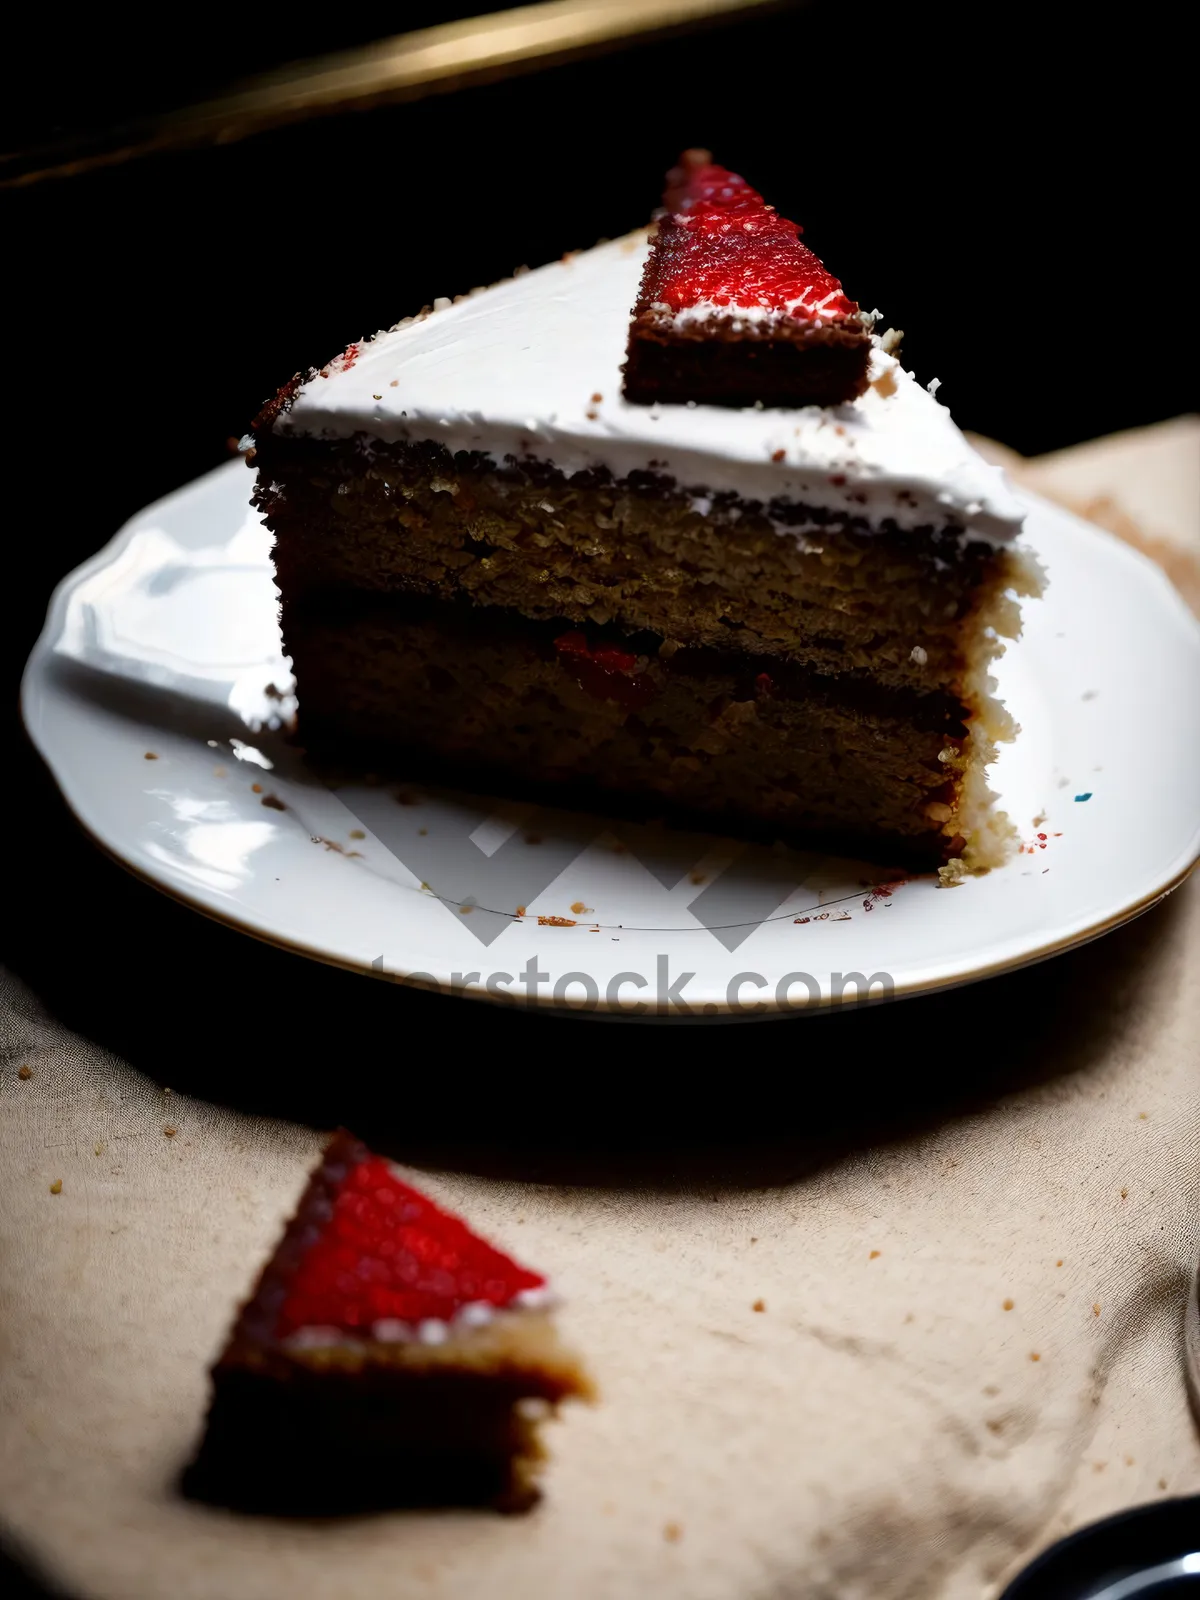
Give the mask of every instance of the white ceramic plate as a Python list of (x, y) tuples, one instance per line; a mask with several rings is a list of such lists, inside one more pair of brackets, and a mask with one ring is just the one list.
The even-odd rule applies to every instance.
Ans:
[(946, 890), (927, 877), (881, 886), (877, 869), (823, 855), (785, 852), (411, 785), (327, 787), (298, 760), (281, 730), (293, 707), (278, 631), (267, 534), (248, 505), (250, 473), (232, 462), (144, 511), (58, 589), (22, 685), (25, 723), (74, 812), (100, 845), (137, 874), (198, 909), (269, 942), (356, 970), (454, 992), (592, 1011), (691, 1017), (779, 1015), (834, 1003), (909, 995), (1009, 970), (1079, 944), (1146, 910), (1186, 876), (1200, 844), (1200, 630), (1158, 568), (1113, 538), (1049, 505), (1031, 500), (1027, 537), (1050, 572), (1046, 599), (1026, 605), (1025, 635), (999, 665), (1002, 691), (1023, 729), (998, 762), (994, 780), (1025, 844), (1010, 866)]

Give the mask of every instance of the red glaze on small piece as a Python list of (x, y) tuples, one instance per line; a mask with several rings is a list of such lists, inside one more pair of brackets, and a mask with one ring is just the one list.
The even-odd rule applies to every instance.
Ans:
[[(742, 177), (710, 162), (689, 164), (687, 159), (669, 175), (652, 263), (654, 270), (653, 299), (676, 312), (709, 303), (722, 308), (775, 312), (807, 320), (831, 320), (857, 313), (859, 307), (845, 295), (841, 283), (799, 239), (800, 226), (780, 216)], [(649, 271), (642, 297), (649, 297)]]
[(280, 1312), (275, 1335), (281, 1339), (305, 1326), (333, 1327), (349, 1333), (368, 1333), (374, 1323), (390, 1319), (414, 1326), (428, 1319), (447, 1322), (468, 1302), (485, 1302), (498, 1308), (509, 1306), (521, 1291), (545, 1287), (545, 1278), (522, 1267), (472, 1232), (464, 1222), (400, 1179), (388, 1161), (370, 1154), (350, 1168), (333, 1202), (333, 1215), (296, 1269)]
[(637, 657), (604, 642), (591, 649), (582, 631), (574, 630), (555, 638), (554, 646), (562, 662), (584, 692), (597, 699), (613, 701), (630, 713), (641, 709), (656, 697), (657, 688), (646, 673), (630, 676), (636, 667)]

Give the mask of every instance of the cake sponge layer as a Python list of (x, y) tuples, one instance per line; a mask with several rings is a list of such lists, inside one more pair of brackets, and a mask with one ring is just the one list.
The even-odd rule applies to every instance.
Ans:
[(591, 1393), (545, 1317), (511, 1318), (457, 1339), (449, 1352), (432, 1352), (421, 1344), (347, 1346), (293, 1353), (277, 1351), (254, 1362), (227, 1357), (214, 1371), (214, 1393), (204, 1445), (185, 1477), (184, 1490), (194, 1498), (247, 1510), (292, 1515), (332, 1515), (409, 1505), (487, 1505), (509, 1511), (527, 1510), (539, 1497), (537, 1477), (545, 1455), (539, 1427), (565, 1397)]
[(538, 625), (511, 611), (416, 599), (347, 599), (284, 605), (284, 635), (296, 669), (301, 705), (300, 738), (316, 754), (468, 775), (473, 785), (526, 792), (548, 788), (595, 805), (604, 794), (641, 802), (643, 809), (683, 813), (711, 824), (787, 838), (816, 836), (899, 863), (936, 867), (972, 851), (971, 831), (960, 828), (962, 797), (980, 792), (991, 743), (976, 736), (967, 707), (948, 694), (884, 689), (864, 675), (830, 678), (776, 658), (680, 647), (656, 635), (574, 628), (564, 619)]
[(571, 478), (533, 461), (496, 467), (486, 457), (452, 456), (436, 444), (370, 446), (368, 460), (353, 442), (267, 438), (260, 452), (260, 502), (278, 539), (275, 556), (280, 588), (289, 597), (344, 588), (381, 595), (410, 592), (517, 610), (529, 617), (650, 631), (683, 646), (741, 650), (796, 662), (824, 675), (868, 672), (885, 687), (964, 694), (1020, 623), (1011, 592), (1036, 593), (1040, 575), (1020, 551), (965, 539), (957, 529), (879, 527), (803, 504), (771, 508), (687, 494), (650, 472), (620, 483), (597, 474)]

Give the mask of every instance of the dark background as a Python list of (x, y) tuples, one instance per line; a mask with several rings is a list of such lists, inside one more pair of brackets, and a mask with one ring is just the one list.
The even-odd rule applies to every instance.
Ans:
[[(412, 993), (302, 961), (204, 920), (123, 874), (79, 834), (20, 730), (15, 693), (52, 586), (140, 507), (219, 462), (265, 398), (290, 374), (424, 304), (643, 224), (681, 147), (705, 144), (798, 221), (852, 295), (907, 331), (905, 358), (965, 425), (1032, 454), (1176, 414), (1196, 404), (1180, 311), (1194, 282), (1186, 51), (1136, 16), (1107, 31), (1074, 8), (817, 4), (417, 103), (286, 128), (233, 146), (138, 160), (117, 169), (0, 194), (6, 262), (7, 507), (0, 652), (5, 858), (0, 954), (62, 1019), (174, 1087), (326, 1126), (343, 1119), (402, 1156), (494, 1167), (552, 1181), (589, 1172), (580, 1145), (622, 1143), (636, 1172), (691, 1174), (731, 1161), (761, 1176), (763, 1095), (777, 1133), (819, 1126), (832, 1154), (1013, 1085), (1023, 1057), (1005, 1033), (963, 1068), (957, 1049), (916, 1081), (903, 1067), (924, 1036), (976, 1038), (970, 992), (859, 1015), (811, 1018), (748, 1035), (718, 1028), (673, 1033), (535, 1017)], [(10, 68), (3, 113), (9, 151), (182, 104), (268, 66), (485, 8), (425, 4), (306, 18), (297, 6), (26, 16), (6, 32)], [(1091, 951), (999, 981), (995, 1008), (1042, 1041), (1041, 1064), (1086, 1034), (1087, 997), (1096, 982), (1134, 981), (1175, 914), (1170, 906)], [(734, 1094), (727, 1060), (755, 1067)], [(806, 1062), (837, 1060), (838, 1074), (802, 1072)], [(0, 1588), (19, 1581), (0, 1556)]]
[[(644, 223), (658, 199), (662, 173), (685, 145), (706, 144), (797, 219), (853, 295), (907, 331), (906, 358), (966, 425), (1031, 454), (1175, 414), (1195, 403), (1177, 300), (1192, 281), (1185, 57), (1152, 28), (1091, 32), (1070, 8), (864, 5), (851, 9), (808, 4), (433, 99), (286, 128), (229, 146), (155, 157), (0, 194), (10, 275), (6, 348), (10, 493), (0, 643), (6, 773), (7, 902), (0, 955), (78, 1026), (145, 1062), (156, 1051), (161, 1007), (194, 1007), (201, 992), (252, 1005), (258, 984), (361, 997), (362, 982), (252, 945), (131, 883), (78, 838), (18, 728), (16, 686), (52, 586), (139, 507), (219, 462), (265, 398), (292, 373), (423, 304)], [(13, 60), (9, 149), (183, 103), (251, 71), (368, 38), (373, 27), (416, 27), (469, 9), (422, 5), (308, 21), (277, 6), (244, 13), (107, 14), (64, 27), (56, 16), (29, 15), (7, 39)], [(393, 1013), (417, 998), (386, 991)]]

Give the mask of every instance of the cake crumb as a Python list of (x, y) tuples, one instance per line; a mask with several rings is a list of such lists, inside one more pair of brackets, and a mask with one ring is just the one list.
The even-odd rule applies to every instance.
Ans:
[(1101, 1306), (1098, 1302), (1092, 1304), (1092, 1312), (1095, 1317), (1099, 1317), (1101, 1313)]
[(910, 652), (910, 660), (915, 664), (922, 667), (928, 664), (928, 655), (926, 650), (920, 645), (915, 645)]
[(1030, 1352), (1029, 1358), (1031, 1362), (1040, 1362), (1040, 1352)]
[(749, 1241), (752, 1245), (758, 1242), (757, 1236), (751, 1236)]
[(868, 1260), (872, 1260), (877, 1258), (881, 1255), (881, 1251), (877, 1249), (874, 1249), (869, 1252)]
[(94, 1153), (98, 1158), (103, 1152), (103, 1146), (97, 1143), (94, 1147)]
[(1006, 1311), (1011, 1311), (1014, 1307), (1015, 1302), (1010, 1298), (1006, 1298), (1002, 1303), (1002, 1308)]
[(590, 912), (594, 909), (587, 906), (581, 901), (577, 900), (571, 904), (570, 909), (576, 915)]
[(524, 917), (526, 914), (526, 907), (523, 905), (519, 905), (516, 909), (516, 917)]
[(286, 811), (288, 808), (285, 802), (275, 795), (270, 793), (262, 795), (260, 803), (265, 807), (280, 811)]
[(33, 1069), (26, 1064), (18, 1068), (18, 1078), (24, 1081), (30, 1080), (33, 1076)]
[(772, 462), (778, 463), (783, 461), (786, 457), (786, 453), (784, 449), (776, 449), (771, 455)]
[(700, 885), (707, 881), (707, 874), (698, 871), (694, 871), (689, 874), (690, 882), (694, 885)]
[(49, 1192), (54, 1195), (58, 1195), (62, 1193), (63, 1183), (61, 1179), (55, 1179), (49, 1186)]
[(1061, 1268), (1064, 1264), (1063, 1259), (1059, 1258), (1061, 1259), (1056, 1260), (1055, 1265), (1057, 1268)]
[(897, 387), (894, 372), (889, 368), (879, 375), (870, 385), (880, 398), (887, 399), (896, 393)]
[(1166, 1478), (1160, 1478), (1157, 1483), (1157, 1487), (1162, 1491), (1166, 1491), (1168, 1484)]
[(364, 840), (366, 836), (364, 831), (360, 829), (352, 829), (349, 833), (349, 838), (353, 840)]
[(262, 785), (256, 782), (251, 785), (251, 792), (257, 794), (263, 794)]
[(148, 761), (154, 761), (159, 759), (156, 753), (148, 751), (144, 753), (144, 759)]
[(1127, 1199), (1129, 1190), (1127, 1188), (1123, 1187), (1120, 1192), (1120, 1198), (1123, 1200)]
[(561, 927), (573, 927), (578, 924), (572, 919), (555, 916), (538, 916), (538, 926)]
[(759, 1298), (752, 1304), (752, 1310), (757, 1313), (765, 1312), (766, 1308), (765, 1299)]
[(681, 1540), (683, 1532), (682, 1526), (677, 1522), (672, 1521), (665, 1524), (663, 1530), (663, 1536), (666, 1541), (672, 1543), (677, 1543)]
[(604, 398), (601, 392), (594, 392), (591, 396), (591, 404), (600, 404)]
[(168, 1138), (172, 1138), (176, 1137), (178, 1130), (176, 1126), (169, 1124), (163, 1127), (164, 1136)]

